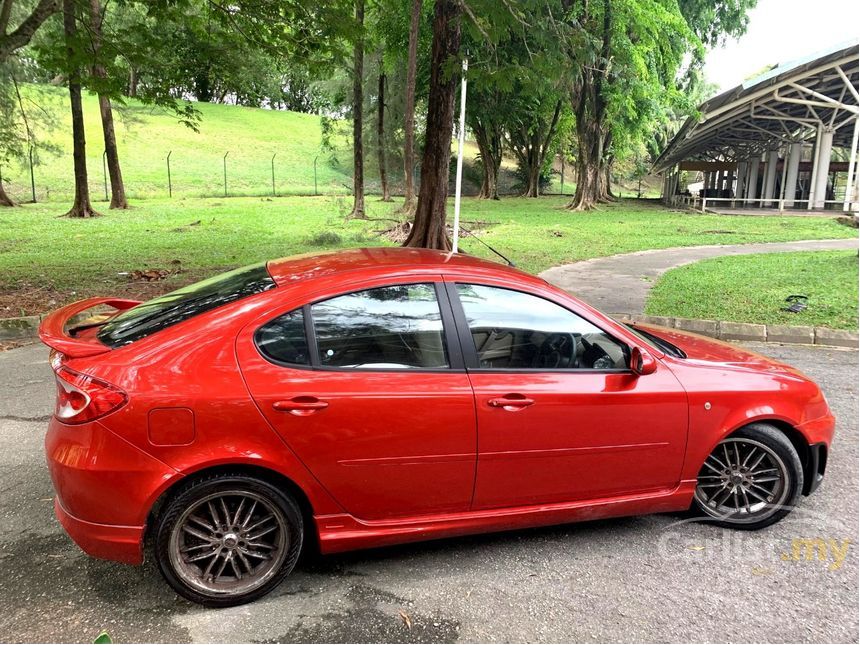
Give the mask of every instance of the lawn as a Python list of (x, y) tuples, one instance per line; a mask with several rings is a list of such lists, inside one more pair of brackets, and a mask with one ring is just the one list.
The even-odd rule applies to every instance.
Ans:
[[(858, 329), (858, 255), (856, 251), (817, 251), (726, 257), (707, 260), (668, 271), (652, 289), (646, 305), (646, 313), (690, 318), (795, 325), (818, 325), (839, 329)], [(797, 314), (779, 311), (786, 305), (785, 298), (793, 293), (809, 296), (808, 309)]]
[[(370, 221), (347, 220), (352, 200), (346, 197), (285, 197), (281, 198), (159, 199), (133, 202), (133, 208), (125, 212), (111, 211), (91, 220), (73, 220), (57, 216), (65, 210), (62, 204), (38, 204), (0, 210), (0, 318), (37, 313), (89, 295), (151, 296), (219, 271), (266, 259), (333, 248), (392, 244), (382, 233), (396, 223), (395, 204), (385, 204), (369, 196)], [(508, 198), (492, 202), (468, 198), (463, 203), (462, 223), (527, 271), (535, 273), (555, 265), (589, 258), (647, 249), (689, 245), (856, 237), (856, 231), (827, 218), (727, 217), (683, 213), (662, 208), (654, 202), (627, 200), (585, 214), (564, 211), (565, 197), (546, 197), (539, 199)], [(168, 278), (151, 283), (129, 279), (129, 272), (155, 269), (170, 271)], [(496, 258), (483, 245), (465, 236), (461, 249), (483, 257)]]
[[(322, 136), (320, 118), (314, 115), (216, 104), (194, 103), (202, 116), (198, 133), (178, 122), (176, 118), (162, 109), (150, 107), (129, 99), (126, 106), (116, 105), (116, 132), (126, 189), (130, 198), (168, 197), (167, 155), (172, 151), (170, 162), (174, 197), (193, 197), (223, 194), (224, 155), (226, 154), (229, 195), (271, 195), (273, 154), (275, 170), (275, 188), (278, 194), (314, 194), (314, 160), (317, 155), (317, 188), (320, 193), (349, 193), (351, 189), (351, 155), (339, 154), (338, 164), (329, 163), (329, 154), (321, 152)], [(55, 148), (54, 152), (41, 151), (34, 174), (38, 201), (64, 201), (73, 195), (72, 155), (67, 90), (42, 86), (24, 86), (25, 97), (49, 115), (55, 124), (52, 130), (40, 133), (40, 139)], [(97, 98), (87, 93), (84, 97), (84, 109), (90, 189), (94, 199), (104, 199), (103, 142)], [(29, 169), (19, 164), (3, 166), (3, 176), (10, 194), (20, 201), (31, 200)], [(337, 144), (347, 146), (344, 137), (335, 137)], [(371, 177), (368, 188), (374, 187)]]

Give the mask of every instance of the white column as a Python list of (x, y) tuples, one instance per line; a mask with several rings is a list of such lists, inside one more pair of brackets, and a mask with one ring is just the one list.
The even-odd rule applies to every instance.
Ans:
[(823, 208), (826, 197), (826, 190), (828, 177), (834, 130), (830, 128), (825, 128), (821, 134), (821, 140), (816, 161), (816, 167), (813, 206), (816, 209)]
[[(857, 201), (858, 195), (856, 190), (857, 180), (854, 174), (858, 174), (857, 169), (858, 146), (860, 148), (860, 118), (855, 118), (855, 124), (849, 161), (843, 209), (844, 213), (850, 211), (852, 206), (852, 201)], [(860, 208), (855, 205), (854, 209), (856, 213)]]
[(748, 165), (746, 161), (738, 162), (735, 179), (736, 181), (734, 188), (734, 195), (736, 199), (744, 198), (744, 193), (748, 169)]
[[(773, 198), (775, 185), (776, 171), (779, 158), (779, 154), (778, 150), (770, 150), (767, 155), (767, 164), (764, 183), (762, 198), (769, 200)], [(763, 206), (768, 207), (772, 206), (772, 201), (763, 202)]]
[(786, 177), (783, 188), (783, 196), (786, 207), (793, 207), (795, 202), (795, 198), (800, 160), (802, 151), (802, 142), (792, 142), (789, 147), (789, 152), (787, 162), (787, 166)]
[(748, 163), (749, 168), (746, 187), (746, 197), (747, 203), (755, 203), (750, 201), (757, 198), (757, 190), (760, 161), (760, 158), (757, 156), (750, 159)]

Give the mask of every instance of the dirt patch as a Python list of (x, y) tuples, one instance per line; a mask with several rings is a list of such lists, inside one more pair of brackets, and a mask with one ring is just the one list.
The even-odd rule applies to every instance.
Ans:
[[(397, 244), (403, 244), (406, 240), (411, 230), (412, 224), (411, 220), (410, 221), (399, 222), (387, 229), (376, 231), (379, 235)], [(478, 220), (461, 222), (461, 238), (466, 238), (470, 236), (478, 237), (490, 227), (496, 224), (495, 222), (489, 222)], [(453, 236), (453, 226), (449, 223), (446, 228), (449, 238)]]
[(189, 271), (184, 269), (178, 273), (175, 268), (164, 272), (164, 276), (159, 275), (158, 279), (148, 279), (142, 275), (137, 279), (131, 279), (130, 275), (114, 275), (98, 280), (75, 291), (61, 291), (49, 285), (38, 285), (28, 282), (20, 281), (11, 285), (0, 285), (0, 319), (43, 314), (75, 301), (95, 296), (111, 296), (144, 301), (174, 290), (220, 272), (229, 268), (215, 268)]

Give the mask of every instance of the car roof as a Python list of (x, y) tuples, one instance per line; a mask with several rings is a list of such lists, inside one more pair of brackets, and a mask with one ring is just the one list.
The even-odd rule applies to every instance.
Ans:
[(393, 275), (403, 272), (419, 271), (479, 275), (509, 276), (518, 280), (540, 280), (531, 275), (505, 265), (464, 254), (425, 249), (397, 247), (370, 247), (299, 255), (268, 261), (267, 268), (271, 276), (279, 286), (307, 280), (312, 280), (342, 273), (360, 271), (372, 275)]

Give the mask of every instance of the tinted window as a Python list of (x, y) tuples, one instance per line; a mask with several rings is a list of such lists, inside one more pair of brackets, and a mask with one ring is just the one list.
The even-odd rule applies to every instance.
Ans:
[(262, 326), (255, 334), (255, 341), (260, 351), (267, 357), (277, 362), (300, 365), (306, 365), (310, 363), (302, 309), (297, 309), (279, 317)]
[(458, 284), (457, 289), (469, 326), (481, 368), (525, 369), (623, 369), (627, 367), (626, 348), (595, 326), (567, 309), (542, 298), (507, 289), (476, 285)]
[(431, 283), (381, 287), (345, 295), (312, 305), (311, 310), (319, 351), (319, 359), (322, 366), (368, 368), (444, 368), (449, 366), (440, 311), (434, 287)]
[(98, 333), (98, 340), (111, 347), (122, 346), (195, 316), (239, 299), (276, 287), (275, 283), (268, 273), (264, 263), (238, 269), (182, 288), (141, 304), (118, 315), (106, 323)]

